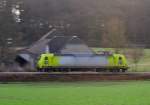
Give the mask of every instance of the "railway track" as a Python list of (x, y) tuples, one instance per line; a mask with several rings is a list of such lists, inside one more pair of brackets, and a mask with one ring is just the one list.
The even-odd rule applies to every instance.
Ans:
[(30, 82), (47, 81), (94, 81), (113, 80), (149, 80), (150, 78), (150, 72), (133, 72), (119, 73), (103, 72), (0, 72), (0, 82)]

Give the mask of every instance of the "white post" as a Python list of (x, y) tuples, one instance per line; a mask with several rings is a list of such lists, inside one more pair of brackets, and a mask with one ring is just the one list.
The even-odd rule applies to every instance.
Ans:
[(50, 53), (50, 50), (48, 45), (46, 45), (45, 53), (46, 51), (46, 53)]

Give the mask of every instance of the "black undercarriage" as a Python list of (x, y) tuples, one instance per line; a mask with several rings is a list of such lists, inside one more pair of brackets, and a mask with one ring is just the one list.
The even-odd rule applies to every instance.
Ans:
[(112, 69), (108, 68), (110, 69), (106, 68), (44, 68), (40, 69), (38, 68), (36, 69), (40, 72), (126, 72), (127, 70), (127, 68), (112, 68), (114, 69), (110, 68)]

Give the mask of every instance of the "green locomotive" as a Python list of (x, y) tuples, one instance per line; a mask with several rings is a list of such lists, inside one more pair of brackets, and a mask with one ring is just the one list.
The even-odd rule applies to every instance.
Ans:
[(66, 54), (56, 55), (52, 53), (44, 53), (43, 55), (42, 53), (37, 62), (37, 69), (40, 71), (52, 71), (56, 70), (60, 71), (64, 71), (68, 70), (69, 71), (73, 70), (78, 71), (85, 71), (89, 70), (102, 71), (108, 71), (108, 70), (112, 72), (121, 72), (119, 71), (125, 72), (128, 68), (127, 61), (125, 56), (121, 54), (98, 54), (90, 55), (82, 54), (76, 55)]

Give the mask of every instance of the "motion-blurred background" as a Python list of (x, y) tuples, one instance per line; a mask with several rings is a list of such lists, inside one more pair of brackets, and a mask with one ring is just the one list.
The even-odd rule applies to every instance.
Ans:
[(13, 65), (13, 61), (16, 54), (18, 50), (22, 49), (30, 45), (40, 38), (52, 29), (54, 28), (58, 29), (55, 35), (71, 36), (75, 35), (80, 37), (82, 39), (91, 47), (97, 52), (105, 50), (111, 50), (111, 51), (124, 53), (128, 58), (131, 69), (133, 66), (137, 68), (132, 70), (148, 71), (150, 64), (149, 65), (150, 57), (149, 51), (150, 45), (150, 11), (150, 0), (0, 0), (0, 60), (1, 68)]

